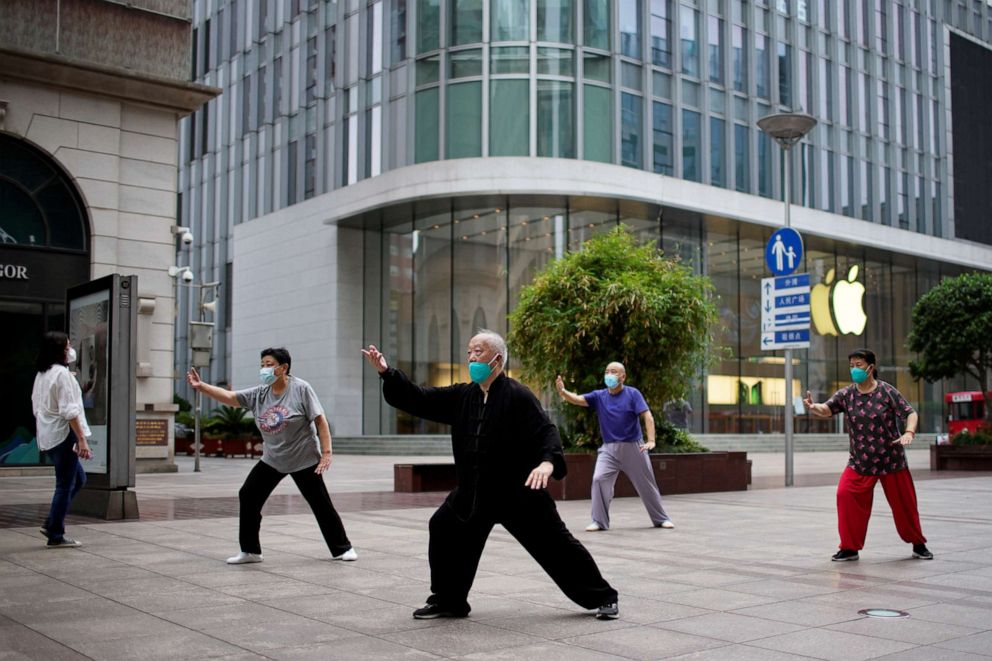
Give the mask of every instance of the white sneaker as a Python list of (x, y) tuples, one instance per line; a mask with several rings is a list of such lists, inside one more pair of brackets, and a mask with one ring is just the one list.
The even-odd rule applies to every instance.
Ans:
[(666, 529), (672, 529), (675, 527), (673, 522), (670, 520), (666, 520), (662, 522), (663, 523), (657, 525), (656, 527), (658, 527)]
[(349, 549), (340, 555), (336, 556), (332, 556), (332, 560), (350, 561), (354, 561), (358, 559), (357, 553), (353, 548)]
[(263, 558), (261, 554), (248, 553), (242, 551), (226, 560), (227, 564), (237, 564), (258, 563), (263, 561)]
[(590, 524), (585, 528), (585, 531), (590, 532), (605, 530), (600, 526), (596, 523), (594, 522)]

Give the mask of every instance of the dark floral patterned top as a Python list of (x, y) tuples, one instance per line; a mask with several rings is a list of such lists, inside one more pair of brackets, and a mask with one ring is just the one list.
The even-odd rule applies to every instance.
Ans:
[(896, 418), (904, 419), (915, 411), (895, 387), (883, 381), (877, 381), (877, 387), (869, 393), (860, 393), (855, 383), (836, 392), (826, 403), (834, 414), (844, 412), (847, 419), (850, 442), (850, 455), (848, 466), (861, 475), (872, 476), (881, 476), (904, 470), (908, 467), (904, 447), (894, 442), (901, 436)]

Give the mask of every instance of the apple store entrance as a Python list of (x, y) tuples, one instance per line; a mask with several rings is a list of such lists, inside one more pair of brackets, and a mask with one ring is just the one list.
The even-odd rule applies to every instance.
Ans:
[[(662, 206), (614, 199), (520, 195), (434, 199), (382, 209), (344, 224), (365, 229), (366, 336), (385, 338), (387, 353), (417, 381), (439, 386), (464, 380), (463, 343), (481, 325), (505, 333), (506, 313), (514, 308), (520, 289), (551, 259), (578, 248), (588, 237), (621, 224), (714, 282), (721, 319), (712, 334), (724, 350), (717, 362), (690, 389), (690, 430), (699, 433), (781, 433), (784, 401), (783, 352), (760, 351), (760, 280), (768, 275), (763, 250), (774, 229)], [(821, 402), (849, 382), (847, 355), (855, 348), (869, 346), (878, 354), (880, 378), (897, 386), (921, 414), (921, 429), (934, 432), (942, 427), (941, 403), (945, 386), (956, 388), (961, 384), (929, 384), (912, 381), (907, 366), (912, 356), (905, 347), (912, 304), (942, 277), (958, 273), (947, 265), (805, 235), (806, 250), (798, 271), (811, 274), (813, 319), (810, 349), (794, 351), (794, 393), (809, 391)], [(367, 433), (435, 433), (440, 431), (379, 404), (377, 379), (364, 382), (364, 427)], [(796, 433), (836, 433), (838, 420), (796, 419)]]

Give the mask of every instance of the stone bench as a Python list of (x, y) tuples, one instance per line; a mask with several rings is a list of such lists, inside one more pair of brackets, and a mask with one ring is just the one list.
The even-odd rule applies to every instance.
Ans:
[(394, 464), (394, 492), (416, 492), (451, 491), (457, 484), (457, 478), (454, 463), (427, 463), (405, 464)]

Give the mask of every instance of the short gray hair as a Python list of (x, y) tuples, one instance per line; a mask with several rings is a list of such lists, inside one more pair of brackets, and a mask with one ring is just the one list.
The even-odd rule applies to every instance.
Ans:
[(502, 366), (505, 371), (508, 359), (508, 352), (507, 345), (504, 339), (500, 334), (488, 329), (480, 328), (476, 332), (473, 338), (477, 337), (482, 338), (491, 349), (501, 356)]

